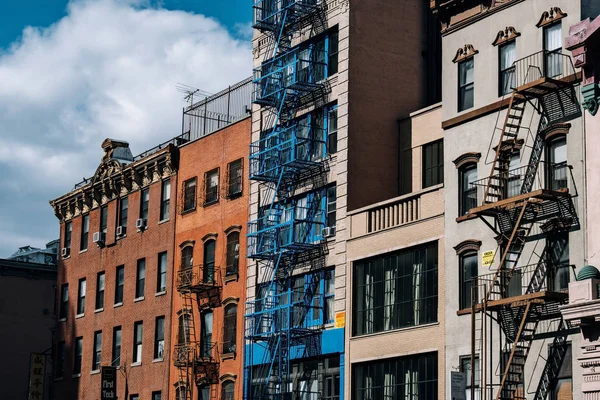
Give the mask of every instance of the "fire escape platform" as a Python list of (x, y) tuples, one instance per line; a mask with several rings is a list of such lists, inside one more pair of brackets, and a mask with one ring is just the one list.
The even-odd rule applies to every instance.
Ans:
[(551, 92), (554, 92), (561, 88), (568, 87), (572, 86), (573, 83), (569, 80), (565, 80), (561, 79), (559, 80), (546, 77), (543, 77), (523, 85), (516, 88), (516, 92), (521, 95), (528, 97), (532, 97), (537, 98), (541, 97)]
[(467, 215), (471, 215), (476, 217), (481, 216), (496, 216), (499, 211), (511, 209), (517, 206), (520, 206), (522, 202), (529, 200), (531, 202), (535, 201), (542, 203), (545, 201), (555, 201), (557, 197), (568, 195), (568, 189), (553, 190), (543, 189), (539, 189), (531, 192), (500, 200), (495, 202), (484, 204), (478, 207), (472, 208)]
[[(542, 291), (536, 292), (515, 296), (508, 297), (501, 299), (488, 301), (486, 309), (488, 311), (498, 311), (509, 304), (512, 307), (524, 306), (527, 302), (533, 302), (542, 305), (554, 303), (558, 304), (568, 298), (568, 292)], [(458, 315), (472, 314), (472, 308), (468, 309), (464, 309), (457, 312)], [(483, 303), (478, 303), (475, 307), (475, 312), (477, 313), (483, 311)]]

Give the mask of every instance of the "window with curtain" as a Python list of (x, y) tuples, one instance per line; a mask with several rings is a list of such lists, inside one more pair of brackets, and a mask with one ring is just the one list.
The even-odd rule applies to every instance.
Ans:
[(562, 51), (562, 26), (560, 22), (544, 27), (543, 37), (545, 54), (545, 77), (552, 78), (562, 75), (563, 71), (562, 60), (563, 62)]
[(225, 308), (223, 331), (223, 353), (235, 353), (236, 351), (237, 320), (237, 304), (228, 304)]
[[(478, 252), (467, 252), (459, 256), (460, 268), (460, 273), (459, 280), (460, 284), (459, 291), (459, 305), (460, 309), (466, 309), (471, 307), (472, 301), (472, 287), (477, 287), (478, 265)], [(478, 301), (477, 296), (474, 300)]]
[(354, 335), (361, 335), (430, 323), (437, 321), (438, 298), (438, 246), (437, 241), (426, 245), (387, 254), (356, 262), (354, 266), (354, 308), (353, 329)]
[(568, 187), (568, 183), (567, 178), (568, 174), (567, 157), (567, 145), (565, 135), (551, 139), (547, 146), (547, 162), (546, 164), (547, 188), (551, 190), (560, 190)]
[(503, 96), (512, 92), (512, 89), (515, 84), (514, 80), (515, 78), (515, 68), (513, 64), (516, 60), (516, 41), (513, 40), (512, 42), (506, 43), (499, 47), (499, 96)]
[(460, 112), (473, 107), (474, 103), (474, 59), (472, 58), (462, 61), (458, 65), (459, 74), (458, 85), (458, 112)]
[(184, 181), (183, 186), (183, 212), (189, 211), (196, 208), (196, 177)]
[(353, 398), (357, 400), (395, 400), (399, 399), (408, 400), (438, 400), (438, 368), (437, 353), (427, 353), (409, 356), (375, 361), (371, 362), (354, 364), (352, 370), (352, 386)]
[(179, 315), (178, 320), (178, 344), (182, 345), (190, 343), (190, 330), (191, 324), (190, 326), (191, 321), (190, 316), (187, 312), (184, 312)]
[(226, 271), (226, 275), (233, 275), (238, 273), (239, 263), (239, 232), (231, 232), (227, 237)]
[(475, 383), (474, 387), (476, 396), (472, 397), (472, 388), (473, 386), (471, 382), (471, 360), (470, 356), (468, 357), (464, 357), (460, 359), (460, 371), (466, 375), (466, 393), (465, 400), (480, 400), (480, 361), (478, 357), (475, 357), (474, 363), (475, 367)]
[(219, 197), (219, 169), (217, 168), (210, 171), (205, 174), (205, 198), (204, 203), (205, 205), (214, 203), (214, 202), (218, 201)]
[(209, 282), (213, 282), (215, 275), (215, 260), (216, 240), (207, 240), (204, 244), (204, 253), (203, 276), (203, 282), (207, 283)]
[(182, 249), (181, 254), (181, 270), (191, 269), (193, 265), (193, 246), (187, 246)]
[(473, 163), (462, 166), (459, 171), (459, 215), (466, 215), (470, 209), (477, 206), (477, 187), (471, 184), (477, 180), (477, 165)]
[(228, 189), (227, 193), (229, 197), (237, 196), (242, 194), (243, 182), (243, 159), (239, 159), (228, 164)]

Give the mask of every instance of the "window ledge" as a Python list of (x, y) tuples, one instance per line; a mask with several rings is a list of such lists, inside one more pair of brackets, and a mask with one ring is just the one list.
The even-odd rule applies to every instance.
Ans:
[(131, 367), (135, 367), (143, 365), (142, 364), (142, 363), (140, 360), (139, 362), (135, 362), (131, 364)]
[(72, 378), (79, 378), (81, 377), (81, 373), (76, 373), (78, 374), (74, 374), (73, 373)]
[(115, 308), (123, 306), (123, 302), (118, 302), (120, 303), (116, 303), (112, 306)]
[(467, 215), (460, 216), (456, 218), (456, 222), (459, 223), (469, 220), (471, 220), (477, 218), (477, 216), (473, 214), (465, 214)]
[(61, 258), (64, 260), (70, 259), (71, 258), (70, 254), (69, 256), (63, 257)]
[(202, 205), (205, 207), (212, 206), (210, 205), (218, 204), (219, 200), (219, 199), (215, 200), (208, 202), (206, 202)]
[(168, 218), (166, 219), (161, 220), (158, 222), (158, 226), (159, 225), (169, 222), (171, 220)]
[(164, 291), (162, 291), (155, 293), (155, 297), (162, 296), (166, 294), (167, 293), (165, 289)]
[(103, 306), (102, 308), (97, 309), (93, 312), (95, 313), (99, 313), (104, 311), (104, 310)]
[(97, 369), (99, 370), (92, 370), (90, 373), (90, 375), (100, 374), (101, 370)]
[(355, 340), (388, 334), (401, 333), (407, 331), (419, 329), (435, 327), (440, 325), (439, 321), (430, 323), (407, 327), (389, 330), (387, 330), (371, 333), (359, 335), (353, 335), (349, 340)]
[(125, 235), (117, 236), (115, 234), (116, 238), (117, 241), (127, 237), (127, 234), (123, 234)]
[(143, 301), (146, 298), (143, 296), (139, 297), (138, 297), (134, 299), (134, 303), (137, 302)]
[(164, 360), (164, 358), (156, 358), (151, 362), (156, 363), (163, 362)]
[(239, 277), (239, 273), (233, 273), (235, 274), (226, 275), (224, 278), (224, 283), (230, 283), (228, 282), (238, 281)]
[(83, 313), (79, 314), (78, 314), (74, 317), (77, 319), (83, 318), (85, 314)]
[(65, 318), (61, 318), (57, 321), (60, 322), (66, 322), (67, 320), (66, 316)]
[(241, 192), (232, 193), (228, 193), (226, 197), (227, 199), (232, 200), (242, 197), (243, 193), (243, 191), (239, 191)]
[(221, 360), (234, 359), (235, 359), (236, 355), (236, 353), (234, 352), (229, 352), (227, 353), (223, 353), (221, 356)]
[(81, 254), (86, 253), (88, 250), (88, 248), (85, 249), (81, 250), (80, 249), (79, 254)]
[(196, 211), (197, 209), (198, 208), (194, 207), (186, 210), (181, 211), (180, 215), (184, 215), (189, 214)]

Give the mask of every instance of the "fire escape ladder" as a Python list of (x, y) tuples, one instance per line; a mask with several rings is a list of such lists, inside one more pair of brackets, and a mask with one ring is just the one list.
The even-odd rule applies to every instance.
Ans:
[(549, 353), (533, 400), (546, 400), (551, 390), (556, 386), (558, 375), (568, 349), (568, 345), (567, 341), (568, 337), (568, 327), (564, 320), (561, 317), (559, 324), (553, 343), (550, 348)]
[(508, 171), (508, 164), (504, 158), (503, 154), (512, 152), (508, 151), (502, 145), (507, 144), (510, 148), (514, 148), (517, 144), (517, 138), (520, 130), (526, 104), (523, 97), (516, 92), (513, 92), (510, 98), (503, 126), (491, 170), (484, 196), (484, 204), (493, 203), (504, 198), (506, 181), (502, 177), (506, 178)]
[(525, 293), (527, 294), (539, 292), (545, 287), (547, 279), (548, 269), (548, 244), (544, 248), (537, 265), (533, 273)]
[[(175, 347), (176, 351), (176, 358), (175, 362), (179, 372), (179, 381), (185, 384), (185, 400), (192, 400), (193, 390), (194, 363), (197, 356), (197, 345), (195, 323), (193, 308), (193, 299), (194, 295), (190, 289), (184, 289), (180, 291), (183, 302), (183, 326), (178, 327), (184, 329), (184, 332), (178, 332), (178, 342)], [(186, 323), (190, 325), (185, 327)], [(186, 319), (185, 315), (189, 316)]]
[(525, 400), (524, 395), (518, 393), (519, 386), (523, 384), (522, 378), (526, 361), (533, 339), (538, 324), (537, 319), (531, 319), (532, 303), (534, 302), (528, 301), (526, 305), (519, 307), (524, 310), (517, 313), (517, 317), (520, 318), (518, 329), (513, 342), (511, 346), (511, 350), (505, 364), (499, 389), (497, 393), (496, 400)]

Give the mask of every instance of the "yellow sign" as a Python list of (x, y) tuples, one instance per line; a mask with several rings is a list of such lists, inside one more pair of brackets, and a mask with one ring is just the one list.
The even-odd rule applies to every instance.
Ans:
[(46, 360), (44, 354), (31, 353), (30, 363), (29, 390), (29, 400), (40, 400), (44, 398), (44, 389), (45, 367), (45, 362)]
[(345, 326), (345, 312), (337, 312), (335, 315), (335, 328), (344, 328)]
[(491, 267), (493, 264), (495, 256), (495, 250), (488, 250), (490, 251), (485, 251), (482, 256), (482, 266), (485, 267)]

